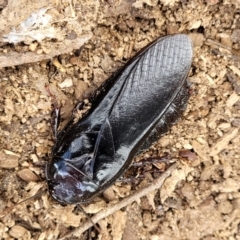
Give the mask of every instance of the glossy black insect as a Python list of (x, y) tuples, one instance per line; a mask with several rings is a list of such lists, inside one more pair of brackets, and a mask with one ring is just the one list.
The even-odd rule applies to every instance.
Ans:
[(187, 106), (189, 95), (189, 85), (187, 78), (192, 60), (192, 41), (185, 35), (179, 34), (160, 38), (148, 45), (135, 56), (120, 70), (111, 77), (101, 86), (92, 102), (92, 107), (82, 119), (75, 123), (73, 118), (58, 135), (57, 140), (52, 152), (53, 156), (46, 168), (46, 172), (49, 190), (53, 198), (62, 203), (70, 204), (75, 203), (81, 203), (89, 201), (116, 181), (129, 167), (134, 156), (148, 147), (162, 135), (175, 123)]

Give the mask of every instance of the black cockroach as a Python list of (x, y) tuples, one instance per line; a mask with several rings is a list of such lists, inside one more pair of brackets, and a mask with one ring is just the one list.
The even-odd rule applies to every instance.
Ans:
[(58, 133), (56, 142), (52, 152), (53, 157), (46, 167), (46, 176), (50, 193), (52, 197), (61, 203), (70, 204), (87, 202), (114, 183), (128, 168), (131, 164), (133, 157), (148, 147), (169, 129), (177, 120), (186, 108), (189, 96), (189, 84), (187, 78), (192, 60), (192, 42), (186, 35), (178, 34), (160, 38), (149, 44), (128, 62), (122, 69), (118, 71), (102, 85), (93, 99), (91, 108), (83, 118), (76, 122), (71, 118), (62, 131)]

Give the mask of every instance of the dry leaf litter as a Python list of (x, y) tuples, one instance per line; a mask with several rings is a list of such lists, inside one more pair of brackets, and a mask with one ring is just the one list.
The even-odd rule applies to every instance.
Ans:
[[(187, 110), (181, 120), (163, 137), (146, 152), (134, 161), (167, 154), (179, 164), (165, 182), (162, 188), (140, 199), (100, 221), (101, 235), (92, 228), (90, 235), (95, 239), (133, 240), (144, 239), (156, 240), (179, 239), (204, 239), (209, 240), (230, 239), (240, 239), (240, 145), (240, 72), (239, 68), (240, 50), (240, 1), (231, 0), (183, 1), (171, 0), (161, 0), (75, 1), (32, 1), (30, 5), (25, 1), (2, 0), (0, 4), (0, 96), (0, 179), (1, 183), (0, 196), (0, 212), (46, 188), (44, 168), (51, 154), (51, 148), (54, 144), (50, 123), (51, 101), (45, 88), (46, 83), (62, 105), (64, 124), (69, 116), (74, 105), (81, 100), (88, 104), (87, 99), (101, 83), (146, 44), (160, 36), (177, 33), (186, 33), (192, 38), (194, 45), (194, 57), (190, 77), (192, 93)], [(7, 214), (2, 214), (0, 220), (0, 239), (60, 239), (85, 222), (86, 218), (74, 205), (62, 206), (53, 200), (46, 194), (17, 206)], [(88, 214), (94, 214), (111, 206), (153, 180), (154, 176), (150, 172), (139, 185), (117, 183), (89, 204), (83, 207)], [(68, 239), (78, 239), (81, 237), (73, 233)]]

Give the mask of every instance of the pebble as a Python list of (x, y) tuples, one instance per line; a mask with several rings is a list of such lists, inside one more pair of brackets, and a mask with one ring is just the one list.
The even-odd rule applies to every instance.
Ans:
[(34, 182), (39, 180), (39, 179), (36, 174), (31, 171), (32, 170), (27, 169), (23, 169), (19, 171), (18, 171), (17, 175), (22, 179), (27, 182), (34, 181)]
[(240, 118), (235, 118), (237, 119), (234, 119), (231, 123), (233, 127), (235, 127), (240, 128)]
[(111, 201), (115, 199), (115, 195), (114, 191), (112, 187), (111, 187), (107, 189), (103, 192), (104, 199), (105, 198), (109, 201)]
[(14, 155), (9, 155), (3, 152), (0, 152), (0, 168), (4, 168), (9, 169), (18, 167), (18, 161), (19, 157)]
[(198, 21), (193, 22), (189, 29), (191, 30), (194, 29), (198, 29), (201, 25), (202, 21), (200, 20), (196, 20)]
[(238, 181), (233, 179), (234, 178), (229, 178), (220, 183), (213, 184), (212, 187), (212, 191), (219, 192), (223, 192), (227, 193), (234, 192), (238, 192), (238, 191), (240, 187), (239, 188), (239, 183)]
[(220, 202), (218, 205), (218, 209), (221, 213), (226, 214), (231, 213), (233, 208), (231, 203), (229, 202), (231, 201), (222, 201), (224, 202)]
[(231, 38), (233, 43), (238, 43), (240, 40), (240, 29), (234, 29), (232, 33)]
[(186, 182), (181, 190), (182, 194), (188, 199), (190, 200), (195, 198), (193, 186), (191, 184), (187, 183)]
[(51, 49), (44, 46), (41, 46), (43, 51), (45, 54), (49, 54), (51, 51)]
[(143, 223), (145, 227), (150, 227), (152, 222), (152, 217), (150, 212), (148, 211), (144, 211), (143, 216)]
[(35, 155), (37, 154), (31, 154), (30, 157), (34, 163), (37, 163), (39, 161), (37, 156)]
[(227, 200), (227, 194), (225, 193), (221, 193), (215, 197), (215, 201), (218, 202), (222, 202)]
[(19, 225), (14, 225), (16, 226), (13, 226), (9, 232), (10, 236), (11, 236), (16, 239), (18, 239), (22, 238), (28, 234), (28, 231), (23, 227)]
[(237, 198), (233, 200), (232, 203), (234, 209), (238, 209), (239, 211), (240, 207), (240, 198)]
[(34, 42), (35, 43), (31, 43), (29, 46), (29, 50), (33, 52), (34, 51), (35, 51), (38, 45), (38, 43)]
[(64, 81), (57, 85), (61, 88), (65, 88), (73, 86), (73, 82), (71, 78), (66, 78)]
[(196, 47), (201, 47), (203, 44), (205, 39), (203, 35), (204, 34), (198, 33), (190, 33), (188, 36), (190, 37), (193, 43), (193, 46)]
[(226, 102), (226, 106), (228, 107), (232, 107), (240, 98), (240, 96), (238, 96), (235, 92), (233, 93), (232, 93)]

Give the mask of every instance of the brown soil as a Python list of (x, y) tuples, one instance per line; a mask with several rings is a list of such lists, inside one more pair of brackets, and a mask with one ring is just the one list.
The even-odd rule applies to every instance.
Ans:
[[(54, 144), (50, 124), (51, 100), (44, 86), (48, 84), (52, 92), (63, 105), (62, 111), (65, 121), (69, 116), (74, 105), (81, 100), (87, 99), (101, 83), (140, 49), (156, 38), (167, 34), (182, 33), (188, 34), (194, 42), (194, 57), (190, 77), (192, 92), (188, 107), (181, 120), (163, 137), (137, 159), (146, 159), (167, 154), (177, 163), (177, 167), (167, 179), (161, 189), (151, 193), (100, 221), (101, 235), (93, 229), (81, 238), (88, 239), (90, 234), (93, 239), (121, 239), (128, 240), (149, 239), (153, 240), (168, 239), (240, 239), (240, 133), (240, 72), (239, 68), (240, 50), (240, 2), (236, 0), (179, 1), (175, 0), (130, 0), (102, 1), (88, 0), (81, 3), (74, 1), (32, 1), (31, 6), (24, 8), (19, 7), (28, 1), (12, 1), (0, 0), (0, 66), (5, 68), (0, 69), (0, 186), (0, 239), (79, 239), (77, 230), (70, 235), (71, 231), (81, 226), (87, 219), (74, 205), (62, 206), (56, 202), (46, 193), (36, 199), (20, 204), (7, 213), (4, 209), (8, 208), (46, 188), (44, 168), (51, 154), (51, 148)], [(49, 5), (48, 13), (53, 16), (52, 25), (56, 35), (55, 39), (45, 38), (38, 42), (28, 38), (16, 44), (1, 41), (2, 37), (10, 32), (13, 27), (19, 30), (19, 24), (34, 11)], [(153, 180), (153, 174), (148, 174), (140, 185), (117, 183), (89, 204), (83, 207), (88, 214), (94, 214), (115, 204)], [(75, 42), (82, 38), (84, 42)], [(87, 41), (85, 45), (79, 50), (82, 44)]]

